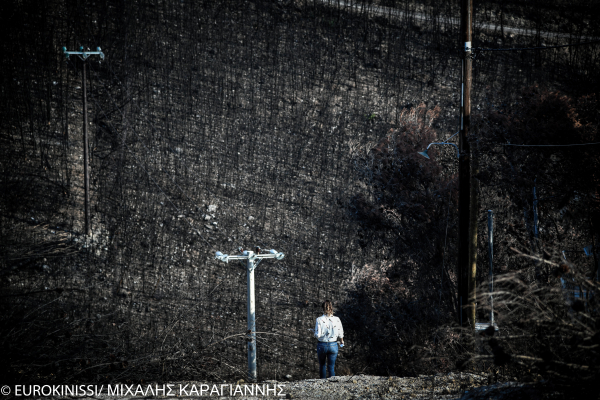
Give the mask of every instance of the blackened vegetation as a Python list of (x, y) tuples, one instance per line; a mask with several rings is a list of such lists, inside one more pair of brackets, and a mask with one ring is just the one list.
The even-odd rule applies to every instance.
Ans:
[[(494, 256), (499, 264), (508, 270), (512, 269), (506, 261), (511, 247), (527, 248), (548, 258), (550, 253), (566, 251), (563, 257), (588, 269), (591, 277), (597, 273), (597, 260), (591, 249), (596, 242), (600, 227), (600, 211), (598, 195), (597, 172), (600, 161), (597, 144), (585, 145), (598, 142), (600, 116), (598, 112), (599, 104), (595, 95), (570, 96), (564, 93), (533, 86), (521, 90), (516, 102), (493, 107), (476, 120), (480, 160), (485, 166), (478, 175), (482, 188), (482, 197), (490, 199), (488, 204), (503, 218), (497, 220), (497, 232), (509, 233), (506, 238), (501, 240)], [(528, 268), (529, 278), (547, 280), (552, 273), (549, 267), (539, 263), (534, 269)], [(526, 259), (516, 259), (517, 264), (529, 267)], [(483, 227), (480, 245), (485, 246), (486, 235)], [(587, 257), (584, 251), (584, 246), (591, 246)], [(524, 242), (519, 242), (518, 238), (524, 238)]]
[[(571, 395), (597, 396), (600, 320), (597, 249), (600, 227), (600, 204), (597, 173), (600, 166), (599, 145), (590, 143), (600, 142), (600, 105), (595, 94), (573, 95), (534, 86), (521, 90), (516, 102), (491, 109), (477, 120), (480, 157), (486, 167), (479, 176), (482, 186), (482, 195), (502, 217), (496, 220), (495, 263), (507, 274), (496, 277), (495, 319), (506, 333), (490, 340), (484, 339), (484, 355), (475, 356), (473, 360), (493, 359), (495, 365), (505, 368), (517, 368), (525, 379), (542, 382), (553, 381), (561, 390), (569, 386)], [(489, 294), (483, 285), (479, 300), (482, 320), (489, 314)], [(485, 248), (485, 231), (479, 245)], [(482, 284), (487, 269), (481, 268)]]
[[(348, 328), (348, 350), (339, 360), (340, 371), (405, 374), (453, 369), (465, 343), (446, 323), (452, 320), (456, 225), (455, 154), (450, 145), (431, 149), (432, 161), (415, 154), (434, 140), (440, 141), (455, 132), (460, 68), (456, 48), (458, 7), (450, 1), (425, 6), (407, 1), (381, 2), (404, 12), (400, 14), (369, 6), (358, 10), (325, 6), (317, 1), (163, 1), (28, 1), (1, 2), (0, 13), (2, 34), (0, 146), (2, 171), (0, 206), (0, 345), (4, 382), (130, 382), (183, 379), (218, 380), (245, 376), (245, 271), (239, 266), (213, 261), (215, 250), (231, 253), (240, 246), (274, 248), (287, 254), (283, 262), (265, 262), (257, 268), (257, 325), (259, 333), (258, 364), (260, 377), (315, 377), (314, 343), (309, 334), (323, 297), (333, 298)], [(533, 53), (489, 53), (476, 61), (474, 111), (517, 106), (522, 87), (538, 83), (559, 87), (584, 82), (589, 93), (596, 86), (598, 45)], [(598, 26), (586, 23), (589, 8), (535, 7), (528, 4), (485, 2), (476, 13), (491, 23), (521, 27), (520, 35), (477, 26), (475, 46), (523, 46), (589, 40)], [(521, 192), (506, 182), (481, 200), (486, 208), (505, 207), (498, 215), (499, 270), (522, 268), (507, 246), (530, 240), (531, 213), (517, 218), (510, 207), (529, 204), (530, 176)], [(87, 243), (82, 233), (81, 63), (74, 57), (66, 62), (60, 48), (77, 49), (80, 45), (92, 49), (101, 45), (108, 59), (90, 58), (88, 75), (93, 237)], [(564, 211), (576, 216), (580, 187), (561, 197)], [(527, 283), (545, 277), (543, 268), (526, 269)], [(577, 246), (581, 240), (557, 223), (559, 233)], [(420, 353), (437, 361), (415, 365), (409, 363)], [(543, 232), (552, 232), (551, 218), (541, 217)], [(553, 28), (571, 37), (541, 35)], [(370, 161), (372, 170), (358, 166), (357, 160)], [(491, 176), (504, 182), (503, 167)], [(366, 325), (375, 327), (375, 335), (365, 335)]]
[[(357, 175), (364, 185), (350, 206), (361, 225), (359, 236), (363, 244), (381, 249), (372, 261), (361, 268), (353, 268), (348, 302), (344, 313), (348, 320), (351, 334), (365, 349), (364, 362), (380, 374), (409, 375), (426, 371), (430, 368), (443, 371), (454, 368), (449, 359), (454, 358), (461, 347), (458, 334), (450, 329), (436, 329), (452, 322), (454, 307), (454, 274), (451, 259), (455, 253), (454, 247), (448, 248), (451, 238), (456, 236), (457, 183), (455, 177), (456, 166), (450, 162), (444, 167), (435, 160), (439, 153), (436, 147), (430, 148), (431, 161), (418, 154), (432, 142), (437, 141), (438, 134), (432, 127), (440, 111), (438, 107), (428, 110), (421, 104), (409, 111), (402, 112), (399, 126), (392, 129), (377, 142), (353, 149), (353, 161)], [(426, 366), (393, 360), (415, 360), (423, 357), (423, 348), (441, 358)], [(388, 242), (396, 244), (392, 248)]]
[[(505, 335), (482, 335), (478, 341), (480, 352), (468, 361), (475, 363), (493, 362), (495, 368), (493, 372), (506, 371), (521, 374), (520, 380), (535, 382), (544, 391), (565, 393), (569, 397), (597, 398), (597, 381), (600, 376), (598, 364), (600, 360), (600, 320), (597, 295), (600, 285), (589, 277), (589, 272), (572, 264), (568, 273), (561, 273), (566, 269), (554, 259), (544, 261), (555, 270), (556, 277), (551, 278), (550, 282), (538, 281), (526, 283), (524, 272), (505, 274), (497, 280), (498, 291), (495, 299), (499, 316), (497, 324), (506, 326)], [(486, 302), (487, 294), (480, 297), (480, 302)], [(545, 263), (539, 258), (533, 263)]]

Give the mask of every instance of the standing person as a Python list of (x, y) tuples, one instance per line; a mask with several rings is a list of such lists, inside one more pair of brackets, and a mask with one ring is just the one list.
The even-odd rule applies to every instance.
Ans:
[(344, 336), (342, 324), (338, 317), (333, 316), (333, 307), (330, 300), (326, 300), (322, 305), (324, 314), (316, 319), (316, 325), (314, 331), (314, 336), (318, 339), (317, 352), (320, 368), (320, 379), (326, 379), (328, 370), (330, 378), (335, 376), (335, 363), (338, 353), (338, 346), (337, 341), (339, 338), (342, 346), (344, 345), (343, 336)]

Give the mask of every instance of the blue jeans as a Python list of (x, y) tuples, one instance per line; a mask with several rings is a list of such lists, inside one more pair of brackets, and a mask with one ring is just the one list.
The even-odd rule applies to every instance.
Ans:
[(327, 371), (329, 372), (329, 376), (331, 377), (335, 376), (335, 363), (338, 353), (338, 346), (337, 342), (333, 342), (327, 343), (323, 342), (319, 342), (317, 346), (317, 351), (318, 359), (320, 367), (320, 378), (324, 380), (327, 376)]

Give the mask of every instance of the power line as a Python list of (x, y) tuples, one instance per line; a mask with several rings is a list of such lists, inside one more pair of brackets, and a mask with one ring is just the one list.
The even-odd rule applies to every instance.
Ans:
[(476, 58), (477, 53), (489, 51), (514, 51), (537, 50), (544, 50), (558, 48), (572, 47), (586, 45), (595, 44), (600, 43), (600, 39), (595, 41), (577, 43), (562, 45), (547, 46), (527, 47), (501, 48), (482, 48), (478, 47), (473, 49), (474, 53)]
[(593, 142), (591, 143), (571, 144), (560, 144), (540, 145), (523, 145), (507, 143), (502, 143), (501, 145), (507, 146), (524, 147), (562, 147), (577, 146), (596, 145), (600, 144), (600, 142)]
[(517, 51), (540, 50), (547, 50), (551, 49), (571, 47), (587, 45), (595, 44), (600, 43), (600, 39), (595, 41), (577, 43), (562, 45), (547, 46), (525, 47), (501, 48), (480, 48), (482, 47), (473, 48), (473, 52), (471, 57), (474, 61), (482, 52), (500, 52)]

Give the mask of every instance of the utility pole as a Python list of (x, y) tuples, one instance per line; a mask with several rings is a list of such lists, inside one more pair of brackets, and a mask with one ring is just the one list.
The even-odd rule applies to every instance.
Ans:
[[(539, 217), (538, 208), (538, 204), (539, 200), (536, 188), (536, 182), (538, 178), (534, 179), (533, 194), (533, 204), (532, 208), (533, 214), (533, 231), (534, 237), (532, 243), (532, 251), (534, 254), (540, 252), (539, 239), (539, 226), (538, 215)], [(535, 262), (535, 266), (539, 266), (541, 263), (540, 259)]]
[(96, 51), (83, 51), (83, 47), (80, 47), (79, 51), (67, 51), (66, 47), (63, 47), (63, 52), (66, 56), (67, 60), (72, 55), (77, 55), (82, 61), (82, 71), (83, 107), (83, 126), (84, 168), (84, 214), (85, 226), (84, 231), (87, 236), (91, 236), (89, 188), (89, 154), (88, 127), (87, 104), (87, 85), (86, 72), (87, 58), (91, 55), (99, 55), (101, 59), (104, 59), (104, 55), (99, 46)]
[(477, 210), (471, 210), (471, 201), (476, 195), (476, 188), (472, 188), (471, 169), (471, 151), (469, 142), (471, 105), (470, 100), (472, 77), (471, 43), (472, 39), (472, 19), (473, 7), (472, 0), (461, 0), (461, 29), (460, 44), (462, 52), (461, 73), (460, 133), (459, 138), (459, 220), (458, 261), (458, 292), (459, 322), (461, 326), (470, 325), (475, 329), (475, 279), (477, 244), (476, 240), (477, 230)]
[[(538, 199), (536, 189), (536, 179), (534, 180), (533, 195), (533, 208), (534, 230), (534, 236), (536, 240), (536, 242), (539, 237), (538, 218)], [(533, 250), (537, 250), (537, 247), (536, 248)], [(536, 245), (537, 246), (537, 242)]]
[(489, 282), (490, 304), (490, 325), (494, 326), (493, 296), (493, 211), (488, 209), (488, 243), (489, 265), (490, 268), (489, 273)]
[(227, 263), (231, 260), (237, 260), (246, 261), (247, 281), (247, 341), (248, 345), (247, 349), (248, 353), (248, 378), (249, 382), (256, 382), (257, 378), (256, 355), (256, 337), (255, 314), (255, 297), (254, 270), (263, 259), (272, 259), (283, 260), (284, 254), (272, 249), (268, 253), (260, 254), (261, 249), (257, 246), (255, 252), (251, 251), (245, 251), (241, 248), (239, 248), (241, 255), (228, 255), (217, 251), (215, 258), (219, 260)]
[(470, 181), (470, 196), (469, 205), (470, 209), (469, 232), (469, 266), (468, 273), (469, 307), (467, 311), (469, 315), (469, 321), (472, 328), (476, 328), (476, 282), (477, 266), (478, 244), (478, 225), (479, 203), (479, 181), (475, 178), (479, 172), (478, 143), (472, 140), (471, 145)]

